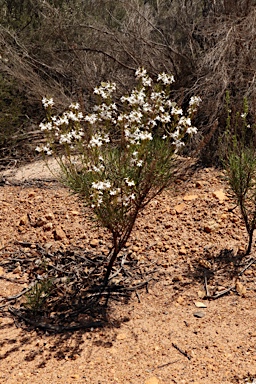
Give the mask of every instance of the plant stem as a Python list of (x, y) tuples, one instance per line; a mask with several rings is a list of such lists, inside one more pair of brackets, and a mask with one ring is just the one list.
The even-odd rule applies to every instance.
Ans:
[(246, 251), (246, 255), (249, 255), (251, 252), (253, 237), (253, 233), (254, 229), (253, 228), (250, 232), (249, 230), (249, 237), (248, 246)]

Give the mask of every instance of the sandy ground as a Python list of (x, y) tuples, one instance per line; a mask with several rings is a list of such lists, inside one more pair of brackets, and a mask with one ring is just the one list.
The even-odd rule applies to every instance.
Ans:
[[(174, 190), (168, 190), (154, 200), (139, 217), (127, 248), (138, 263), (152, 262), (158, 271), (146, 290), (141, 290), (132, 296), (128, 303), (109, 303), (109, 324), (104, 328), (57, 334), (28, 329), (8, 312), (8, 305), (0, 310), (0, 383), (17, 384), (57, 383), (124, 384), (147, 384), (194, 383), (207, 384), (256, 383), (256, 267), (255, 262), (239, 276), (239, 272), (250, 262), (251, 258), (244, 259), (237, 267), (238, 255), (245, 249), (247, 238), (243, 223), (229, 196), (223, 174), (213, 169), (198, 169), (189, 180), (181, 180)], [(0, 188), (0, 298), (16, 294), (28, 286), (27, 275), (18, 267), (9, 273), (4, 266), (5, 261), (14, 255), (17, 249), (17, 242), (27, 242), (31, 245), (41, 244), (53, 251), (78, 246), (91, 251), (97, 243), (97, 252), (105, 252), (110, 246), (107, 233), (92, 226), (89, 212), (84, 209), (79, 201), (54, 180), (43, 163), (39, 162), (3, 176), (5, 181)], [(229, 293), (218, 298), (205, 299), (204, 271), (208, 271), (207, 287), (211, 296), (215, 297), (226, 288), (232, 288)], [(61, 236), (56, 240), (56, 229), (61, 230)], [(44, 225), (31, 225), (40, 219)], [(29, 255), (31, 248), (23, 250)]]

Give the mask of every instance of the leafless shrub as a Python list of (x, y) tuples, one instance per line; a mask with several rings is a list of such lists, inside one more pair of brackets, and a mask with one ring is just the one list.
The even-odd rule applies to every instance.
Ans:
[(134, 71), (140, 66), (144, 66), (152, 77), (162, 70), (174, 74), (176, 81), (175, 95), (186, 104), (192, 94), (200, 95), (203, 100), (195, 122), (200, 130), (202, 140), (191, 147), (199, 150), (203, 146), (202, 155), (203, 161), (211, 161), (218, 157), (216, 153), (219, 138), (222, 133), (225, 121), (224, 102), (226, 89), (230, 91), (231, 99), (234, 105), (245, 96), (249, 98), (251, 105), (255, 106), (255, 32), (256, 0), (239, 0), (235, 2), (228, 0), (132, 0), (128, 1), (94, 0), (86, 1), (78, 0), (70, 2), (66, 0), (30, 0), (18, 1), (0, 0), (1, 9), (0, 16), (3, 21), (0, 26), (0, 70), (11, 75), (26, 94), (27, 102), (36, 106), (34, 118), (40, 119), (42, 115), (38, 105), (39, 100), (45, 95), (54, 97), (58, 110), (62, 111), (72, 100), (78, 100), (87, 111), (94, 103), (91, 97), (93, 88), (101, 81), (115, 81), (122, 94), (133, 87)]

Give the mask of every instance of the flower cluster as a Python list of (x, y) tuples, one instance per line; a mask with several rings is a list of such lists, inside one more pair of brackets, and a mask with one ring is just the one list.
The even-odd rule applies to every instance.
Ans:
[[(68, 171), (73, 172), (76, 168), (71, 158), (74, 154), (80, 156), (77, 167), (79, 169), (83, 169), (82, 175), (87, 181), (83, 182), (84, 194), (90, 206), (95, 209), (98, 216), (103, 208), (114, 214), (127, 214), (141, 199), (144, 193), (141, 189), (150, 190), (146, 183), (157, 186), (157, 182), (162, 183), (160, 175), (167, 175), (171, 158), (184, 144), (184, 138), (186, 134), (191, 135), (196, 133), (197, 129), (192, 124), (192, 117), (202, 99), (195, 96), (191, 98), (187, 113), (183, 112), (182, 108), (170, 99), (170, 86), (174, 81), (174, 76), (164, 73), (160, 73), (155, 84), (144, 68), (139, 68), (135, 74), (139, 85), (128, 95), (123, 95), (117, 104), (111, 100), (116, 89), (116, 84), (107, 82), (95, 88), (94, 93), (101, 100), (94, 108), (93, 112), (84, 116), (78, 103), (72, 103), (64, 113), (55, 116), (48, 113), (48, 119), (40, 124), (40, 128), (48, 135), (48, 144), (37, 148), (38, 152), (43, 152), (48, 155), (55, 154), (58, 147), (62, 146), (68, 162), (73, 165)], [(52, 99), (43, 98), (43, 105), (48, 112), (52, 110), (54, 104)], [(117, 105), (121, 106), (120, 111)]]

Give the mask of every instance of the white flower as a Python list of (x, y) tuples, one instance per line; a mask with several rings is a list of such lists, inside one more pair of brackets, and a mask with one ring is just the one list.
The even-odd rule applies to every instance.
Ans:
[(175, 152), (176, 154), (180, 148), (184, 146), (185, 146), (184, 142), (181, 141), (181, 140), (177, 140), (172, 144), (176, 147)]
[(63, 143), (71, 144), (72, 140), (72, 135), (70, 131), (69, 133), (61, 134), (59, 140), (59, 144), (65, 144)]
[(182, 116), (180, 119), (178, 124), (181, 126), (191, 126), (191, 119), (188, 117)]
[(242, 113), (241, 115), (241, 119), (242, 117), (244, 119), (245, 117), (246, 119), (247, 113)]
[(77, 115), (72, 111), (68, 111), (67, 114), (67, 118), (70, 120), (75, 121), (79, 121), (79, 119)]
[(174, 82), (175, 82), (174, 77), (173, 75), (170, 75), (163, 72), (164, 73), (159, 74), (157, 80), (157, 81), (161, 81), (166, 85), (168, 85)]
[(189, 103), (190, 106), (199, 106), (199, 105), (202, 100), (200, 97), (196, 96), (192, 96)]
[(67, 125), (69, 124), (69, 120), (67, 115), (65, 112), (62, 116), (57, 119), (56, 118), (54, 122), (55, 126), (56, 126), (59, 127), (57, 126)]
[(54, 152), (51, 149), (49, 144), (47, 144), (47, 145), (39, 147), (40, 146), (36, 147), (36, 149), (35, 150), (40, 153), (41, 152), (43, 152), (48, 155), (50, 155)]
[(136, 164), (138, 167), (142, 167), (143, 163), (143, 160), (138, 160), (136, 163)]
[(53, 126), (51, 122), (48, 122), (44, 123), (42, 121), (39, 125), (39, 127), (41, 130), (42, 131), (51, 131), (53, 128)]
[(169, 136), (175, 140), (177, 140), (180, 135), (180, 131), (178, 127), (176, 130), (176, 131), (170, 134), (171, 135)]
[(95, 147), (101, 147), (103, 144), (103, 142), (107, 142), (106, 143), (110, 142), (109, 136), (106, 133), (105, 135), (95, 134), (95, 135), (91, 137), (90, 141), (88, 146), (92, 148)]
[(150, 87), (152, 84), (152, 79), (148, 76), (144, 76), (146, 77), (142, 77), (142, 82), (143, 86), (148, 87)]
[(93, 182), (92, 184), (92, 188), (97, 190), (101, 191), (111, 188), (111, 184), (108, 180), (104, 182), (104, 181)]
[(161, 92), (152, 92), (151, 95), (151, 100), (158, 101), (162, 99), (163, 95), (163, 93)]
[(75, 103), (71, 103), (69, 107), (71, 109), (79, 110), (80, 106), (81, 105), (77, 102)]
[(150, 104), (146, 102), (146, 104), (145, 102), (142, 106), (143, 111), (147, 113), (150, 112), (152, 112), (152, 108)]
[(153, 136), (152, 136), (151, 132), (140, 132), (138, 135), (138, 139), (143, 140), (153, 140)]
[(147, 72), (144, 67), (141, 67), (137, 69), (135, 73), (136, 78), (138, 78), (138, 79), (146, 76), (147, 74)]
[(133, 90), (130, 96), (122, 96), (120, 100), (122, 103), (127, 102), (131, 105), (144, 105), (146, 96), (145, 92), (145, 88), (142, 88), (139, 92), (137, 89)]
[(124, 179), (127, 185), (130, 186), (135, 186), (135, 184), (134, 180), (130, 180), (129, 178), (126, 178)]
[(93, 125), (94, 124), (99, 120), (98, 116), (95, 114), (90, 114), (92, 115), (88, 115), (84, 117), (84, 120), (89, 122), (89, 123)]
[(176, 115), (183, 115), (183, 110), (180, 108), (172, 107), (172, 109), (171, 114)]
[(186, 133), (190, 135), (198, 133), (196, 132), (198, 131), (196, 127), (189, 127), (186, 132)]
[(43, 97), (42, 102), (43, 107), (46, 108), (51, 107), (55, 104), (54, 103), (52, 98), (48, 99), (45, 97)]
[(162, 115), (156, 117), (156, 121), (157, 120), (163, 123), (167, 123), (171, 121), (171, 119), (170, 115), (166, 112), (167, 113), (161, 114)]
[(116, 84), (114, 83), (106, 82), (102, 82), (100, 87), (96, 87), (94, 90), (94, 93), (100, 95), (103, 99), (107, 99), (112, 96), (111, 95), (116, 89)]

